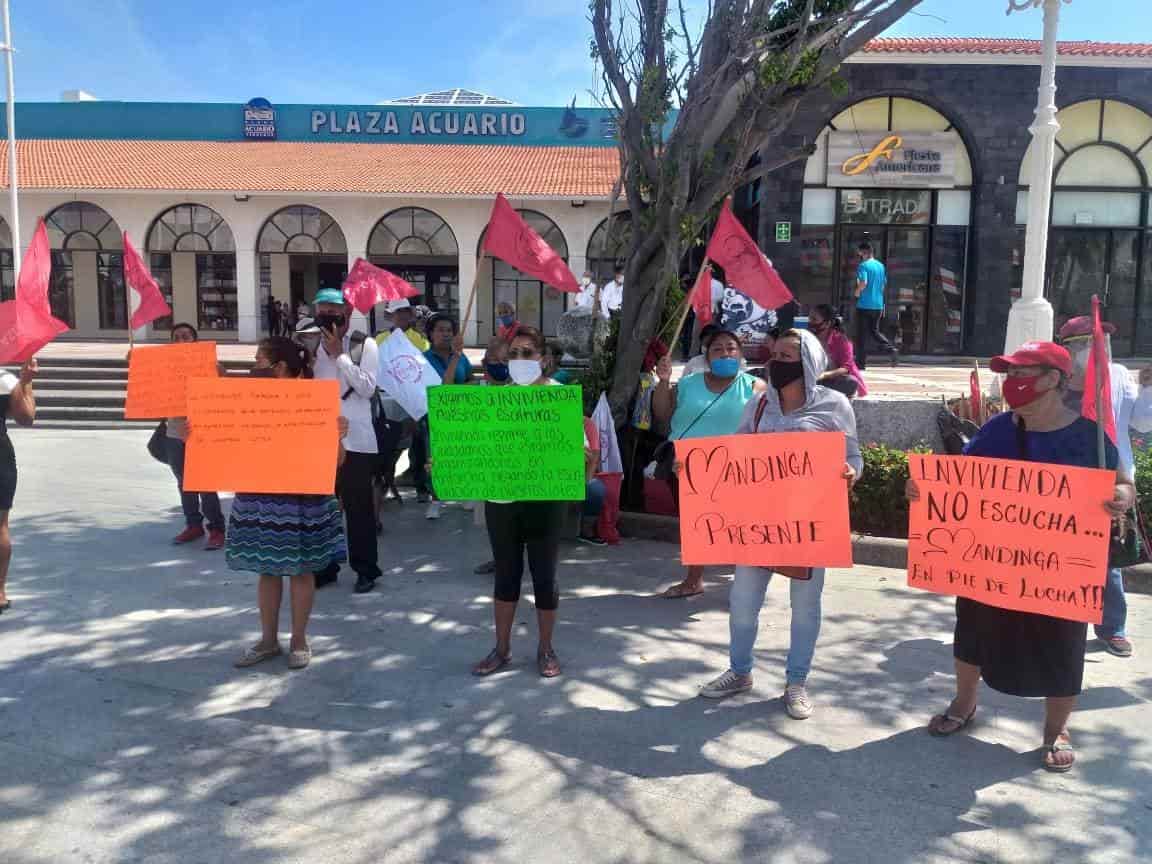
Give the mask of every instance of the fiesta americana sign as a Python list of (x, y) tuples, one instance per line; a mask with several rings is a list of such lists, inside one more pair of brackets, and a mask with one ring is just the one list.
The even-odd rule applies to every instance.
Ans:
[(956, 133), (903, 133), (831, 132), (828, 136), (828, 185), (833, 186), (874, 187), (894, 186), (949, 187), (955, 186), (956, 151)]

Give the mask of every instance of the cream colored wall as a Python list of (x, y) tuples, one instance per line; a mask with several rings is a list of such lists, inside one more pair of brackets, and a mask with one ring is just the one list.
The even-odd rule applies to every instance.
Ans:
[(198, 328), (196, 255), (190, 252), (172, 253), (173, 307), (173, 321), (191, 323)]

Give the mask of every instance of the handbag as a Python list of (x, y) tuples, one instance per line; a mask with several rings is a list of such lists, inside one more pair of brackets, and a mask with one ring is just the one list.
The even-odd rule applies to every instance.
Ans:
[(1138, 505), (1126, 514), (1113, 520), (1109, 549), (1109, 568), (1113, 569), (1130, 567), (1149, 561), (1149, 546), (1141, 514)]
[(660, 443), (654, 451), (654, 462), (655, 466), (654, 475), (655, 479), (671, 482), (675, 475), (674, 467), (675, 463), (675, 441), (685, 438), (691, 430), (726, 393), (738, 378), (734, 379), (700, 412), (681, 434), (678, 439), (668, 439)]
[(166, 465), (168, 464), (167, 443), (167, 421), (162, 419), (153, 432), (147, 444), (147, 448), (150, 455), (158, 461)]

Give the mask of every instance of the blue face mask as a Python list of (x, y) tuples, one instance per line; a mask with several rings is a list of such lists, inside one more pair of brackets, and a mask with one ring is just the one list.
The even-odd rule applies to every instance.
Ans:
[(506, 315), (498, 317), (500, 322), (504, 327), (509, 327), (513, 324), (515, 320), (515, 316), (511, 315)]
[(503, 363), (485, 363), (485, 369), (489, 377), (493, 380), (502, 382), (508, 380), (509, 376), (509, 368), (507, 364)]
[(730, 378), (736, 376), (739, 371), (739, 358), (725, 357), (710, 360), (710, 369), (713, 375), (723, 378)]

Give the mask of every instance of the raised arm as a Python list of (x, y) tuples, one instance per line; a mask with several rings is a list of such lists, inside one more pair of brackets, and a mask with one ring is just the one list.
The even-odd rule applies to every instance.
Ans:
[(20, 426), (32, 426), (35, 420), (36, 405), (33, 387), (33, 382), (38, 370), (38, 364), (36, 358), (31, 358), (23, 364), (18, 381), (13, 388), (10, 394), (8, 414)]

